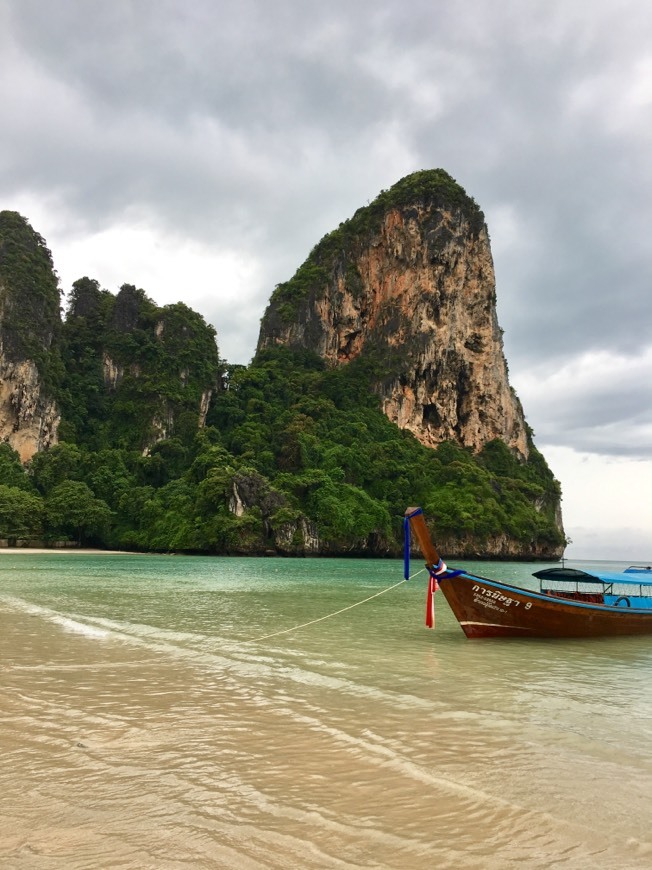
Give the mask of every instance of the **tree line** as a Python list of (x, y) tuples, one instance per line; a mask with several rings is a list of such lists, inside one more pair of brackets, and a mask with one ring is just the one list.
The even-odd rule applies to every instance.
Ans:
[[(502, 441), (491, 441), (478, 456), (452, 442), (430, 450), (386, 419), (356, 362), (342, 369), (327, 370), (319, 357), (276, 349), (262, 352), (249, 367), (222, 365), (222, 386), (214, 396), (203, 428), (182, 427), (143, 452), (138, 424), (130, 432), (128, 415), (119, 444), (112, 433), (123, 411), (121, 402), (105, 413), (104, 424), (75, 429), (77, 436), (35, 456), (25, 469), (8, 445), (0, 445), (0, 538), (43, 537), (47, 540), (66, 538), (88, 545), (139, 550), (220, 553), (305, 553), (305, 523), (317, 531), (321, 553), (395, 555), (400, 551), (402, 513), (408, 504), (422, 504), (441, 538), (463, 539), (481, 555), (496, 537), (506, 536), (518, 543), (524, 555), (543, 555), (563, 543), (554, 517), (560, 496), (558, 484), (532, 443), (528, 463), (519, 462)], [(141, 390), (143, 407), (148, 407), (149, 388), (136, 379), (129, 386), (137, 406)], [(72, 432), (70, 412), (61, 425)], [(86, 414), (89, 404), (79, 395)]]

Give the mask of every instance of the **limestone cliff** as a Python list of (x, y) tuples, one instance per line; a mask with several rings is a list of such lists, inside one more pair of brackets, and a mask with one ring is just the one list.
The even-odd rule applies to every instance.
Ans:
[(35, 453), (57, 443), (57, 430), (60, 416), (55, 402), (44, 394), (36, 365), (28, 360), (13, 362), (5, 358), (0, 343), (0, 441), (8, 442), (19, 455), (22, 462), (28, 462)]
[(37, 452), (56, 443), (60, 416), (55, 396), (62, 369), (56, 338), (61, 325), (59, 308), (60, 300), (59, 288), (50, 253), (43, 240), (17, 212), (3, 211), (0, 215), (0, 440), (7, 442), (17, 451), (22, 461), (26, 462)]
[(411, 431), (423, 444), (432, 447), (448, 439), (477, 451), (489, 441), (499, 438), (522, 460), (528, 456), (528, 436), (521, 404), (509, 384), (501, 332), (497, 320), (494, 270), (488, 233), (483, 214), (473, 200), (441, 169), (409, 175), (321, 241), (291, 281), (278, 286), (262, 321), (258, 350), (277, 344), (316, 351), (330, 366), (344, 365), (361, 356), (371, 361), (374, 372), (374, 389), (379, 393), (386, 416), (400, 427)]

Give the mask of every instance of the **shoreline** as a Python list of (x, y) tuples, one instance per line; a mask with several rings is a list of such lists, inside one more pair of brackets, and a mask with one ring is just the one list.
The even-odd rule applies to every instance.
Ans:
[(17, 555), (21, 554), (36, 555), (50, 554), (65, 555), (71, 555), (75, 554), (84, 555), (142, 555), (126, 551), (104, 550), (100, 549), (69, 547), (71, 548), (44, 548), (22, 547), (0, 547), (0, 556), (6, 554)]

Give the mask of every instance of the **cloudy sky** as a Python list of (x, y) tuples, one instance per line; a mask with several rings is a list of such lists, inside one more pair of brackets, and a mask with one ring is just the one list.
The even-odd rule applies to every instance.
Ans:
[(652, 13), (648, 0), (361, 0), (110, 0), (0, 0), (0, 209), (18, 209), (49, 242), (64, 291), (85, 274), (115, 293), (123, 282), (138, 284), (160, 305), (183, 299), (216, 327), (222, 357), (247, 364), (253, 354), (261, 316), (275, 284), (288, 279), (322, 236), (403, 176), (418, 169), (444, 167), (485, 210), (496, 268), (498, 310), (511, 377), (541, 449), (562, 485), (569, 558), (652, 560)]

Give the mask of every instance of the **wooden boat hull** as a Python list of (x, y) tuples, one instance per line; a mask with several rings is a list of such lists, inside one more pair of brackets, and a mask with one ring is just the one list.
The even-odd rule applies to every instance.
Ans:
[(440, 588), (465, 634), (469, 638), (510, 637), (570, 638), (577, 637), (601, 637), (652, 634), (652, 610), (621, 606), (609, 606), (579, 602), (530, 591), (472, 575), (463, 573), (455, 577), (442, 576), (438, 578)]

